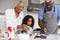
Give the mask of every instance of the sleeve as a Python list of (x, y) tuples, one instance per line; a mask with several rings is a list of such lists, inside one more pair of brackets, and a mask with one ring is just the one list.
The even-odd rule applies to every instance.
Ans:
[(5, 11), (5, 21), (7, 29), (8, 35), (9, 33), (8, 40), (10, 39), (14, 39), (14, 34), (12, 22), (11, 18), (11, 14), (10, 11), (11, 13), (10, 9), (9, 9)]
[(60, 20), (60, 7), (59, 7), (58, 17)]
[(56, 5), (55, 9), (56, 9), (58, 21), (60, 18), (60, 6), (58, 5)]
[(12, 26), (12, 22), (10, 13), (10, 9), (9, 9), (5, 11), (5, 23), (7, 28), (10, 26)]
[(38, 19), (42, 20), (43, 18), (43, 13), (44, 9), (42, 8), (41, 8), (38, 15)]

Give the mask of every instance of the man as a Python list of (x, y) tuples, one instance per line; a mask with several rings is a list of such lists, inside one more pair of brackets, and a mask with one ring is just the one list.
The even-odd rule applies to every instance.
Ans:
[(41, 31), (44, 35), (45, 33), (50, 34), (56, 34), (57, 32), (57, 28), (58, 28), (57, 24), (59, 20), (60, 16), (60, 6), (56, 5), (54, 5), (54, 0), (45, 0), (45, 4), (44, 7), (41, 8), (38, 15), (38, 23), (41, 28)]
[(13, 40), (14, 38), (14, 31), (16, 31), (17, 26), (20, 25), (21, 25), (24, 14), (23, 12), (24, 6), (25, 5), (24, 2), (21, 1), (17, 3), (14, 9), (10, 9), (6, 10), (5, 14), (6, 22), (6, 27), (8, 28), (8, 32), (9, 36), (8, 40)]

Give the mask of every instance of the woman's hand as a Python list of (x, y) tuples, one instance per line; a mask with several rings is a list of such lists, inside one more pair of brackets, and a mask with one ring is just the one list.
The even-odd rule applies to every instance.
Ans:
[(23, 25), (23, 31), (27, 32), (29, 30), (29, 26), (24, 24)]
[(23, 30), (23, 26), (22, 25), (18, 25), (17, 28), (18, 29)]
[(29, 30), (29, 26), (24, 24), (23, 25), (19, 25), (18, 24), (17, 29), (21, 29), (19, 30), (26, 32)]

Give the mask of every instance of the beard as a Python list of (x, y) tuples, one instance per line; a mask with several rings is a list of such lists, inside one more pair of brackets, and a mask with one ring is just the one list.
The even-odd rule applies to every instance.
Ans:
[(47, 10), (50, 11), (52, 10), (52, 5), (50, 6), (46, 6)]
[(49, 9), (47, 10), (50, 11), (53, 9), (51, 8)]

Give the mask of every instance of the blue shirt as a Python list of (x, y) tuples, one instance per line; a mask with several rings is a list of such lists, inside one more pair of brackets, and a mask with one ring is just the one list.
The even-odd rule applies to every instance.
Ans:
[[(53, 9), (54, 10), (54, 6), (56, 6), (55, 7), (56, 19), (58, 23), (60, 16), (60, 6), (59, 5), (55, 5), (52, 7), (52, 10), (50, 11), (49, 12), (46, 8), (46, 13), (50, 13), (54, 12)], [(38, 15), (38, 19), (42, 20), (43, 19), (44, 9), (45, 7), (43, 5), (42, 9), (41, 7)]]

